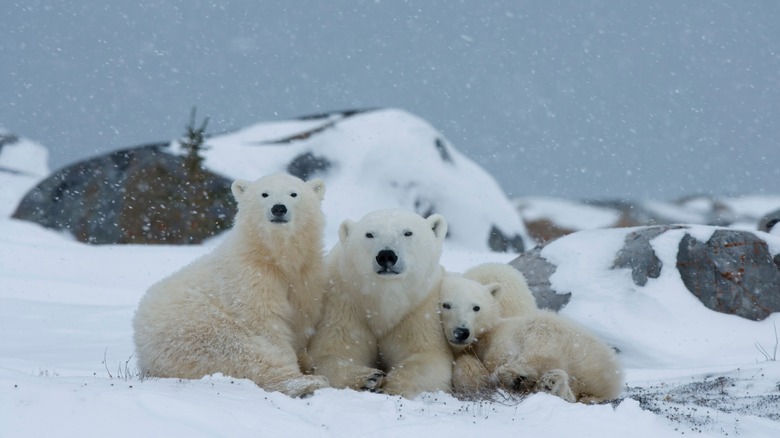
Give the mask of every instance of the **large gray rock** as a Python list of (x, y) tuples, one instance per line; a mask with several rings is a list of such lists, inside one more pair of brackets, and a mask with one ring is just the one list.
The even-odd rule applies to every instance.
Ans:
[(230, 190), (232, 181), (196, 166), (183, 157), (164, 152), (167, 144), (156, 144), (116, 152), (69, 166), (55, 173), (32, 189), (21, 201), (12, 217), (38, 223), (49, 228), (68, 231), (79, 241), (97, 244), (130, 243), (150, 243), (181, 244), (198, 243), (232, 226), (236, 206)]
[(677, 267), (687, 289), (697, 296), (704, 305), (713, 310), (724, 313), (738, 315), (751, 320), (762, 320), (774, 312), (780, 312), (780, 258), (769, 253), (768, 244), (752, 233), (735, 230), (717, 230), (707, 242), (702, 242), (686, 234), (679, 244)]

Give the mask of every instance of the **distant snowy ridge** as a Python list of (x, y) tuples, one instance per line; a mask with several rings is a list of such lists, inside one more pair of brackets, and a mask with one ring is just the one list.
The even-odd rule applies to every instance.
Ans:
[(48, 161), (48, 150), (43, 146), (31, 140), (16, 135), (0, 126), (0, 216), (5, 217), (10, 216), (19, 200), (28, 191), (49, 174)]

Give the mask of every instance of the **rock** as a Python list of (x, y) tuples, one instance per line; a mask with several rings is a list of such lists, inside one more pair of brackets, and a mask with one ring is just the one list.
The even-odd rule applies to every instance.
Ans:
[(630, 233), (626, 236), (624, 246), (617, 254), (610, 269), (626, 268), (632, 270), (632, 279), (635, 284), (639, 286), (644, 286), (647, 282), (649, 278), (658, 278), (663, 264), (654, 252), (650, 244), (650, 240), (667, 231), (673, 229), (680, 229), (684, 226), (655, 226), (651, 227), (644, 227)]
[(567, 304), (572, 296), (570, 292), (561, 293), (553, 289), (550, 282), (550, 278), (557, 268), (541, 256), (541, 247), (536, 247), (531, 250), (520, 255), (509, 263), (512, 266), (520, 271), (525, 277), (529, 287), (535, 298), (539, 308), (552, 310), (557, 312)]
[(780, 226), (776, 226), (780, 221), (780, 209), (768, 213), (761, 218), (758, 224), (757, 229), (761, 231), (769, 233), (776, 234), (780, 231)]
[(43, 181), (24, 197), (13, 215), (14, 218), (32, 221), (49, 228), (69, 231), (79, 241), (96, 244), (139, 243), (187, 244), (200, 242), (232, 226), (236, 208), (230, 189), (232, 181), (201, 168), (192, 168), (184, 157), (174, 155), (164, 152), (168, 144), (155, 144), (137, 148), (119, 151), (64, 168)]
[(701, 242), (688, 234), (680, 241), (677, 262), (677, 266), (685, 286), (707, 307), (718, 312), (737, 315), (752, 320), (762, 320), (774, 312), (780, 312), (780, 267), (777, 262), (778, 258), (770, 253), (766, 242), (750, 232), (734, 230), (717, 230), (707, 242)]
[(296, 156), (288, 165), (286, 170), (289, 174), (297, 177), (305, 181), (325, 173), (331, 168), (332, 164), (327, 158), (315, 156), (312, 152), (309, 151)]
[(493, 226), (490, 231), (488, 241), (488, 246), (492, 251), (499, 252), (511, 252), (522, 253), (524, 250), (524, 243), (522, 238), (518, 233), (511, 236), (507, 236), (499, 229), (495, 226)]

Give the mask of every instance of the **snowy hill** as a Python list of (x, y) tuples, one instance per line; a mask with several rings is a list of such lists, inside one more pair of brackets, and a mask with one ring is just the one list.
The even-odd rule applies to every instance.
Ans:
[[(15, 217), (33, 221), (53, 228), (66, 230), (83, 241), (102, 243), (173, 243), (165, 238), (135, 239), (147, 230), (163, 226), (183, 232), (192, 227), (191, 220), (175, 221), (196, 206), (204, 215), (216, 211), (218, 217), (206, 219), (205, 223), (224, 223), (226, 202), (213, 199), (229, 195), (229, 183), (238, 178), (253, 180), (263, 175), (285, 171), (305, 179), (317, 177), (325, 181), (327, 190), (323, 207), (328, 219), (326, 233), (335, 236), (338, 225), (345, 219), (358, 220), (367, 212), (381, 208), (405, 208), (426, 216), (435, 212), (449, 218), (448, 240), (471, 249), (519, 252), (533, 244), (512, 204), (492, 176), (460, 152), (427, 122), (402, 110), (379, 109), (331, 113), (282, 122), (260, 123), (229, 133), (207, 138), (202, 152), (203, 166), (210, 173), (197, 178), (187, 164), (187, 150), (179, 140), (120, 151), (75, 164), (59, 171), (43, 182), (24, 199)], [(204, 202), (192, 198), (178, 205), (170, 200), (182, 197), (184, 186), (214, 195)], [(149, 195), (160, 190), (160, 198)]]

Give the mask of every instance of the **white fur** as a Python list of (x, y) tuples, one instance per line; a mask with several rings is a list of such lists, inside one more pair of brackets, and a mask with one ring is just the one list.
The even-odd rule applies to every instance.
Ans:
[(250, 379), (265, 390), (282, 392), (291, 396), (303, 396), (327, 385), (327, 380), (320, 376), (303, 375), (310, 366), (306, 354), (306, 346), (320, 317), (325, 282), (322, 251), (322, 234), (324, 219), (320, 206), (325, 190), (321, 180), (306, 183), (287, 174), (273, 174), (252, 182), (240, 180), (233, 183), (232, 191), (239, 204), (234, 227), (218, 248), (150, 287), (138, 307), (133, 323), (138, 364), (144, 376), (194, 378), (215, 373)]
[[(442, 334), (438, 313), (438, 300), (443, 271), (440, 262), (442, 244), (447, 231), (447, 223), (442, 216), (435, 214), (426, 219), (406, 210), (380, 210), (368, 214), (357, 223), (347, 220), (339, 228), (339, 241), (326, 257), (326, 266), (329, 284), (326, 294), (325, 314), (311, 345), (311, 354), (317, 373), (328, 377), (333, 386), (379, 391), (411, 398), (422, 392), (450, 389), (452, 355)], [(390, 268), (384, 267), (377, 262), (383, 251), (392, 253), (396, 259)]]
[[(453, 374), (455, 391), (467, 395), (474, 395), (498, 385), (508, 390), (549, 392), (570, 401), (599, 402), (616, 398), (622, 390), (623, 371), (614, 351), (580, 325), (558, 314), (533, 308), (508, 318), (502, 318), (499, 297), (504, 290), (495, 283), (484, 285), (466, 278), (446, 277), (442, 289), (442, 324), (451, 346), (457, 353)], [(453, 342), (455, 329), (467, 329), (477, 335), (462, 342)], [(490, 275), (489, 280), (499, 280), (498, 285), (514, 283), (513, 276), (502, 279)]]

